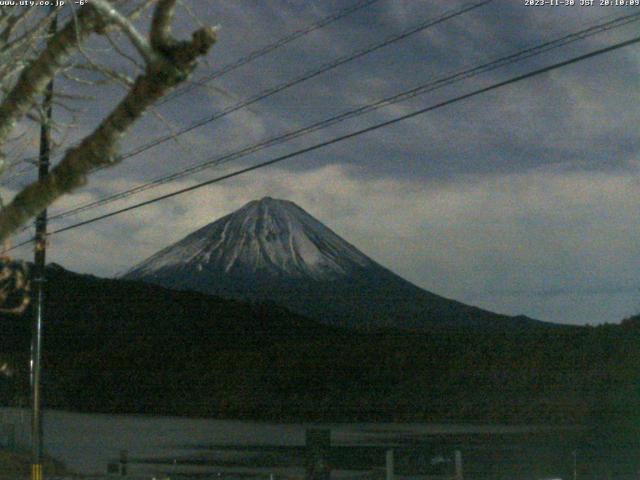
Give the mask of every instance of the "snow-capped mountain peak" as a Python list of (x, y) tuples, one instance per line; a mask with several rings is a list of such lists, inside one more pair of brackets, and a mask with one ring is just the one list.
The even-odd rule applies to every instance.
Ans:
[[(512, 319), (460, 303), (421, 289), (375, 262), (292, 202), (266, 197), (246, 204), (238, 210), (198, 230), (147, 259), (124, 276), (128, 280), (139, 280), (178, 290), (188, 290), (251, 302), (269, 301), (327, 324), (360, 328), (395, 328), (422, 329), (437, 326), (455, 326), (500, 327), (512, 323)], [(535, 324), (534, 320), (525, 319), (524, 323)]]
[(144, 277), (175, 268), (210, 272), (215, 271), (229, 273), (292, 277), (309, 277), (320, 280), (348, 274), (356, 269), (374, 265), (373, 261), (295, 204), (289, 201), (266, 197), (248, 203), (238, 210), (194, 232), (175, 244), (157, 253), (126, 274), (128, 278)]

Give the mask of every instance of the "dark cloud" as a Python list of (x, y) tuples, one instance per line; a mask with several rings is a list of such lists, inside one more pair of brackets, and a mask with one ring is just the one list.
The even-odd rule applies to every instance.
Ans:
[[(452, 105), (282, 164), (275, 170), (265, 170), (117, 218), (60, 238), (52, 255), (71, 269), (113, 275), (158, 249), (262, 194), (294, 199), (376, 259), (416, 283), (435, 292), (498, 311), (574, 323), (617, 321), (639, 307), (636, 270), (640, 254), (635, 246), (640, 142), (638, 102), (640, 59), (636, 45)], [(326, 73), (198, 129), (97, 175), (86, 189), (61, 203), (57, 210), (166, 174), (265, 138), (414, 87), (431, 79), (466, 69), (614, 17), (632, 13), (631, 7), (526, 7), (523, 2), (497, 1)], [(465, 3), (381, 0), (370, 7), (312, 33), (283, 48), (161, 106), (141, 124), (123, 146), (125, 151), (173, 130), (177, 131), (240, 101)], [(216, 2), (188, 0), (193, 16), (183, 11), (175, 28), (184, 34), (200, 22), (221, 25), (220, 41), (195, 79), (347, 5), (341, 1), (266, 1)], [(224, 168), (260, 161), (350, 131), (365, 127), (636, 35), (635, 23), (383, 109), (234, 163)], [(106, 91), (98, 109), (90, 109), (76, 137), (87, 130), (119, 95), (117, 89)], [(218, 175), (216, 170), (163, 186), (115, 206), (119, 206)], [(88, 243), (101, 246), (89, 256), (77, 255)], [(109, 251), (122, 243), (129, 238), (117, 259)]]

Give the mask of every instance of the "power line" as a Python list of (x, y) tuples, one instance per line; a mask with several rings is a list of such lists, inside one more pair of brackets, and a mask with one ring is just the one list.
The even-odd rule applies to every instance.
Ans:
[[(351, 6), (345, 8), (327, 16), (314, 23), (293, 32), (279, 39), (272, 43), (255, 50), (209, 74), (196, 81), (191, 80), (187, 80), (187, 85), (181, 89), (176, 90), (159, 101), (155, 105), (162, 105), (190, 91), (241, 67), (306, 35), (320, 29), (357, 11), (370, 6), (381, 0), (361, 0)], [(12, 176), (3, 179), (4, 182), (8, 182), (23, 175), (32, 171), (32, 167), (15, 172)]]
[(177, 90), (163, 98), (158, 104), (163, 104), (187, 93), (200, 84), (207, 83), (224, 75), (246, 64), (288, 44), (301, 37), (324, 27), (357, 11), (370, 6), (381, 0), (361, 0), (356, 4), (341, 10), (321, 19), (317, 22), (293, 32), (281, 38), (273, 43), (253, 51), (231, 63), (226, 65), (204, 77), (179, 90)]
[[(321, 142), (246, 168), (241, 169), (155, 198), (80, 222), (54, 230), (48, 235), (53, 235), (70, 230), (139, 208), (231, 178), (256, 170), (341, 142), (397, 123), (453, 104), (533, 77), (610, 52), (635, 44), (640, 42), (640, 36), (606, 47), (523, 74), (512, 77), (508, 79), (415, 111), (390, 120)], [(10, 251), (33, 241), (33, 238), (6, 250)]]
[[(271, 87), (214, 114), (203, 118), (193, 123), (189, 126), (177, 132), (159, 137), (118, 157), (114, 163), (118, 163), (129, 158), (136, 156), (167, 141), (173, 140), (196, 129), (283, 91), (364, 56), (394, 43), (405, 39), (415, 34), (493, 2), (495, 0), (483, 0), (478, 2), (469, 4), (460, 8), (449, 10), (437, 17), (429, 19), (399, 33), (387, 37), (383, 40), (341, 57), (331, 62), (322, 65), (316, 69), (307, 72), (293, 79)], [(95, 172), (109, 167), (110, 165), (96, 168), (91, 171)]]
[(623, 26), (640, 20), (640, 12), (619, 17), (609, 21), (525, 49), (478, 66), (436, 79), (406, 91), (378, 100), (374, 102), (339, 114), (315, 123), (262, 141), (233, 152), (217, 156), (213, 156), (201, 163), (155, 179), (134, 187), (59, 213), (51, 216), (49, 220), (57, 220), (128, 197), (171, 181), (235, 160), (269, 147), (280, 144), (349, 119), (354, 118), (386, 106), (418, 96), (452, 84), (530, 57), (538, 55), (599, 33)]
[[(143, 152), (168, 141), (174, 139), (198, 128), (255, 103), (336, 68), (396, 42), (400, 41), (429, 28), (493, 2), (493, 0), (484, 0), (456, 9), (448, 11), (436, 18), (427, 20), (398, 34), (391, 35), (380, 42), (368, 46), (353, 53), (341, 57), (314, 70), (305, 73), (292, 80), (276, 85), (208, 117), (199, 120), (178, 132), (160, 137), (129, 152), (119, 157), (117, 162), (136, 156)], [(95, 172), (107, 167), (94, 168)]]

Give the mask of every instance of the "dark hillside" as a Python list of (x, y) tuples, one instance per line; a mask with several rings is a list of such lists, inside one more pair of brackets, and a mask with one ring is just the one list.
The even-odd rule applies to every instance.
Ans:
[[(194, 293), (174, 291), (142, 283), (79, 275), (55, 267), (49, 269), (47, 320), (45, 327), (45, 402), (50, 406), (86, 411), (151, 413), (241, 418), (351, 420), (362, 419), (495, 422), (545, 422), (614, 424), (639, 408), (640, 325), (636, 322), (598, 327), (558, 327), (507, 332), (443, 328), (419, 334), (390, 329), (364, 334), (326, 326), (272, 304), (249, 304)], [(2, 398), (9, 403), (26, 395), (26, 360), (29, 349), (29, 318), (4, 316), (0, 325), (3, 353), (19, 365), (14, 379), (2, 379)]]

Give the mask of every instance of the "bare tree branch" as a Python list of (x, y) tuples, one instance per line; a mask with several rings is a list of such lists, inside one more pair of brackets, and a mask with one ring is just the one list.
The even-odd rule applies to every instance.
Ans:
[[(156, 54), (147, 40), (139, 33), (130, 20), (121, 14), (106, 0), (92, 0), (92, 6), (98, 10), (100, 14), (107, 18), (121, 29), (127, 36), (148, 64), (156, 60)], [(161, 8), (159, 4), (158, 10)]]
[[(113, 80), (126, 86), (126, 87), (130, 87), (134, 84), (134, 80), (129, 77), (125, 74), (97, 63), (82, 49), (79, 50), (87, 62), (87, 64), (83, 64), (75, 65), (74, 68), (81, 70), (88, 71), (100, 74), (102, 77)], [(76, 77), (77, 83), (96, 84), (94, 81), (81, 79)], [(72, 75), (65, 72), (67, 74), (72, 78)]]
[(5, 45), (8, 44), (11, 36), (16, 27), (26, 18), (30, 15), (33, 9), (25, 9), (20, 12), (16, 14), (6, 17), (6, 21), (3, 22), (4, 26), (3, 30), (0, 34), (0, 48), (4, 48)]
[(151, 6), (157, 0), (145, 0), (136, 6), (134, 9), (127, 13), (127, 17), (132, 21), (137, 19), (142, 13), (143, 12)]
[(52, 12), (43, 17), (24, 31), (17, 37), (11, 38), (12, 33), (19, 24), (25, 21), (35, 9), (27, 8), (20, 14), (16, 16), (16, 20), (5, 29), (0, 37), (0, 51), (5, 54), (28, 43), (33, 44), (38, 35), (42, 34), (42, 39), (47, 36), (46, 32), (56, 15)]
[[(0, 213), (0, 243), (9, 237), (15, 230), (44, 209), (61, 196), (84, 184), (89, 173), (97, 167), (114, 165), (118, 161), (117, 151), (119, 139), (145, 112), (150, 106), (180, 83), (186, 80), (195, 67), (197, 58), (205, 54), (216, 41), (215, 29), (210, 26), (196, 30), (189, 41), (177, 41), (171, 37), (170, 24), (175, 0), (161, 0), (156, 8), (152, 22), (150, 47), (152, 51), (144, 73), (140, 75), (124, 98), (96, 129), (76, 147), (70, 149), (54, 169), (45, 177), (24, 188)], [(54, 63), (55, 68), (38, 58), (39, 66), (35, 73), (30, 67), (31, 76), (38, 78), (47, 76), (39, 70), (46, 70), (49, 75), (60, 68), (61, 51), (68, 52), (70, 47), (56, 42), (62, 32), (49, 42), (48, 50), (53, 49), (52, 53), (43, 53), (47, 60)], [(13, 118), (29, 107), (22, 105), (10, 108), (6, 114), (0, 106), (0, 144), (7, 134)], [(84, 35), (92, 29), (104, 28), (102, 23), (86, 13), (87, 9), (82, 9), (78, 19), (78, 25)], [(77, 35), (67, 41), (78, 42)], [(20, 89), (13, 90), (27, 90), (23, 84)], [(102, 4), (104, 0), (92, 0)], [(32, 97), (34, 91), (27, 91)]]
[(92, 8), (83, 8), (78, 16), (77, 23), (71, 21), (61, 30), (48, 41), (46, 47), (39, 56), (23, 70), (16, 84), (0, 105), (0, 146), (4, 143), (17, 121), (29, 111), (43, 92), (49, 82), (64, 65), (71, 54), (84, 39), (94, 30), (104, 29), (105, 25), (103, 18)]
[(176, 4), (176, 0), (159, 0), (159, 3), (154, 13), (151, 26), (150, 40), (153, 48), (157, 50), (161, 50), (171, 42), (171, 19), (172, 19)]
[(144, 66), (139, 63), (136, 59), (123, 50), (113, 38), (111, 34), (107, 33), (105, 36), (107, 40), (114, 50), (121, 56), (129, 61), (134, 67), (140, 71), (144, 71)]

